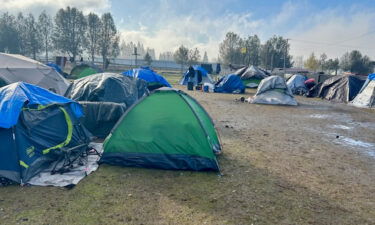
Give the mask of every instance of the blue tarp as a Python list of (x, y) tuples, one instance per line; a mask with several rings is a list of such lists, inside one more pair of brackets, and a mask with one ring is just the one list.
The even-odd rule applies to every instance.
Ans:
[(368, 80), (375, 80), (375, 74), (369, 74), (368, 76)]
[(158, 83), (166, 87), (172, 87), (164, 77), (158, 74), (148, 67), (141, 67), (141, 68), (130, 70), (123, 72), (122, 74), (126, 76), (134, 77), (144, 80), (149, 83)]
[(57, 64), (50, 62), (46, 64), (48, 66), (54, 69), (55, 69), (55, 71), (61, 74), (62, 75), (63, 75), (63, 71), (61, 69)]
[(34, 85), (22, 82), (17, 82), (0, 88), (0, 127), (5, 128), (10, 128), (17, 123), (20, 114), (24, 106), (39, 105), (45, 106), (51, 104), (56, 104), (73, 103), (69, 105), (77, 118), (83, 117), (83, 112), (79, 104), (69, 99), (53, 93), (47, 90)]
[(244, 93), (245, 91), (245, 87), (239, 76), (238, 76), (234, 74), (229, 74), (231, 75), (227, 75), (222, 78), (216, 83), (214, 91), (216, 92), (223, 93)]
[[(202, 67), (198, 65), (194, 65), (196, 66), (192, 66), (195, 72), (194, 78), (190, 78), (190, 79), (196, 86), (199, 82), (198, 81), (198, 73), (201, 75), (202, 79), (201, 83), (213, 83), (213, 81), (212, 79), (206, 70)], [(189, 70), (187, 70), (180, 81), (180, 85), (187, 85), (189, 78)]]

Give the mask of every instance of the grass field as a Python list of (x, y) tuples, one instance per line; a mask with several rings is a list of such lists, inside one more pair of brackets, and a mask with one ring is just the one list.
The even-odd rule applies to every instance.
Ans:
[[(167, 171), (150, 169), (126, 168), (104, 165), (72, 189), (49, 187), (28, 187), (12, 186), (0, 188), (0, 224), (166, 224), (250, 224), (375, 224), (375, 159), (366, 155), (366, 148), (350, 146), (341, 141), (341, 137), (348, 137), (368, 143), (372, 143), (375, 132), (375, 112), (370, 110), (360, 110), (344, 105), (333, 105), (324, 101), (299, 98), (300, 107), (285, 107), (254, 105), (237, 102), (239, 95), (204, 93), (196, 91), (188, 93), (194, 97), (204, 106), (214, 119), (222, 140), (224, 152), (218, 159), (224, 176), (210, 172)], [(174, 86), (181, 76), (162, 72)], [(350, 131), (337, 129), (337, 125), (354, 127)], [(252, 96), (253, 90), (246, 93), (245, 97)], [(187, 87), (175, 86), (185, 90)]]

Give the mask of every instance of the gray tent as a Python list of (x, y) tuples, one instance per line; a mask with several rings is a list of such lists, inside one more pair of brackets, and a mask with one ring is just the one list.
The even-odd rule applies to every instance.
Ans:
[(68, 87), (69, 86), (69, 82), (57, 72), (52, 68), (32, 59), (19, 55), (0, 53), (0, 86), (2, 86), (13, 83), (21, 81), (39, 86), (52, 91), (58, 94), (63, 95)]
[(375, 75), (373, 74), (371, 75), (369, 75), (369, 77), (366, 81), (358, 95), (356, 96), (352, 102), (353, 105), (357, 107), (370, 108), (375, 108)]
[(247, 87), (254, 88), (258, 87), (258, 86), (262, 79), (263, 79), (269, 76), (269, 74), (265, 71), (262, 70), (257, 67), (253, 66), (247, 67), (245, 65), (245, 67), (238, 69), (234, 74), (238, 75)]
[(302, 95), (306, 93), (308, 91), (306, 87), (304, 82), (306, 81), (306, 76), (297, 74), (288, 79), (287, 84), (288, 88), (292, 91), (293, 94), (298, 95)]
[(250, 102), (250, 103), (261, 104), (266, 104), (287, 105), (291, 105), (295, 106), (298, 105), (291, 91), (286, 84), (285, 79), (279, 76), (271, 76), (262, 80), (258, 88), (256, 93)]
[(147, 82), (143, 80), (118, 74), (110, 73), (101, 73), (85, 77), (74, 81), (66, 92), (65, 96), (78, 102), (83, 106), (85, 113), (82, 122), (89, 131), (94, 135), (101, 138), (105, 138), (126, 110), (146, 94), (148, 95)]

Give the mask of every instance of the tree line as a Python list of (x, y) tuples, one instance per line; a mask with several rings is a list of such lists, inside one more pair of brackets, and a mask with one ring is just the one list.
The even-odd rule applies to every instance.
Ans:
[(59, 10), (53, 18), (44, 10), (36, 19), (33, 14), (24, 15), (20, 13), (16, 16), (12, 15), (7, 12), (0, 15), (0, 51), (9, 53), (26, 55), (36, 59), (37, 55), (44, 54), (48, 62), (50, 52), (57, 52), (71, 56), (71, 61), (75, 61), (77, 57), (83, 54), (84, 52), (88, 54), (93, 63), (95, 55), (101, 55), (104, 66), (110, 57), (117, 57), (120, 51), (119, 44), (120, 37), (113, 19), (111, 13), (105, 13), (100, 16), (92, 12), (85, 16), (79, 9), (72, 7), (67, 7)]
[(354, 50), (350, 52), (346, 52), (339, 60), (338, 58), (332, 59), (327, 59), (327, 55), (325, 53), (321, 54), (318, 59), (313, 52), (311, 54), (304, 64), (305, 67), (315, 72), (319, 70), (319, 71), (331, 73), (334, 72), (337, 76), (337, 72), (340, 68), (343, 71), (360, 74), (368, 74), (372, 72), (374, 64), (367, 55), (363, 55), (359, 50)]
[(284, 67), (288, 68), (293, 66), (292, 57), (289, 53), (290, 43), (289, 45), (288, 40), (280, 36), (273, 36), (262, 45), (258, 36), (256, 35), (246, 37), (242, 37), (234, 32), (228, 32), (226, 35), (224, 40), (220, 43), (219, 48), (219, 55), (221, 62), (228, 65), (231, 64), (250, 65), (259, 66), (269, 70), (280, 67)]

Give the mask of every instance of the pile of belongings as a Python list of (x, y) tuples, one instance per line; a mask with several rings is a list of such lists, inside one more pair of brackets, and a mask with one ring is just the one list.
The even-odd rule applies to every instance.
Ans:
[(136, 78), (141, 79), (147, 82), (148, 88), (151, 91), (157, 89), (161, 87), (172, 87), (166, 79), (162, 76), (158, 74), (150, 68), (148, 67), (141, 67), (141, 68), (129, 70), (122, 73), (123, 75)]
[(260, 104), (264, 104), (285, 105), (290, 105), (294, 106), (298, 105), (298, 104), (293, 95), (293, 94), (286, 84), (285, 79), (279, 76), (271, 76), (262, 80), (259, 86), (255, 95), (251, 98), (248, 99), (249, 103)]
[(288, 79), (287, 84), (288, 88), (291, 90), (294, 95), (304, 95), (308, 90), (305, 84), (306, 78), (306, 76), (297, 74), (295, 75), (294, 75)]
[(375, 106), (375, 74), (370, 74), (358, 94), (354, 99), (351, 104), (357, 107), (370, 108), (374, 108)]
[(209, 171), (219, 171), (218, 163), (215, 156), (221, 152), (221, 146), (218, 135), (212, 120), (209, 115), (197, 101), (183, 92), (172, 88), (161, 88), (156, 90), (147, 97), (143, 98), (126, 112), (119, 122), (106, 139), (104, 143), (104, 152), (100, 162), (114, 165), (151, 168), (180, 170)]
[[(71, 100), (53, 93), (47, 90), (31, 84), (21, 82), (17, 82), (0, 88), (0, 116), (2, 119), (0, 122), (0, 142), (3, 147), (0, 150), (0, 176), (17, 183), (26, 184), (34, 184), (34, 178), (40, 175), (44, 171), (48, 170), (47, 177), (50, 185), (55, 184), (53, 181), (56, 177), (51, 177), (51, 173), (63, 173), (71, 171), (73, 164), (86, 158), (88, 151), (88, 145), (90, 141), (90, 135), (84, 127), (80, 124), (79, 119), (84, 115), (79, 104)], [(79, 177), (74, 178), (77, 183), (81, 179), (86, 176), (86, 171), (80, 171)]]
[(214, 83), (213, 80), (206, 70), (202, 67), (196, 65), (189, 68), (182, 77), (179, 83), (181, 85), (188, 85), (188, 82), (192, 82), (194, 86), (205, 83)]
[(83, 107), (85, 115), (82, 119), (82, 122), (87, 129), (95, 136), (101, 138), (105, 138), (110, 132), (125, 111), (141, 98), (149, 93), (146, 81), (139, 79), (112, 73), (102, 73), (89, 76), (73, 81), (65, 95), (66, 97), (79, 102)]
[(58, 94), (63, 95), (69, 86), (69, 82), (60, 74), (54, 69), (39, 62), (26, 57), (20, 55), (0, 53), (0, 87), (20, 81), (36, 85), (49, 90)]
[(230, 74), (230, 75), (223, 76), (215, 85), (214, 92), (223, 93), (235, 93), (237, 94), (246, 92), (245, 91), (245, 87), (240, 77), (234, 74)]
[(312, 88), (309, 91), (306, 95), (308, 97), (318, 97), (334, 102), (347, 103), (353, 100), (357, 95), (361, 89), (364, 83), (364, 81), (360, 79), (353, 75), (341, 75), (339, 76), (334, 76), (328, 79), (323, 82), (316, 85)]
[(254, 66), (250, 66), (250, 67), (245, 66), (241, 68), (234, 72), (234, 74), (238, 75), (244, 83), (246, 87), (251, 88), (257, 88), (259, 84), (261, 81), (262, 80), (267, 77), (271, 75), (266, 71)]

